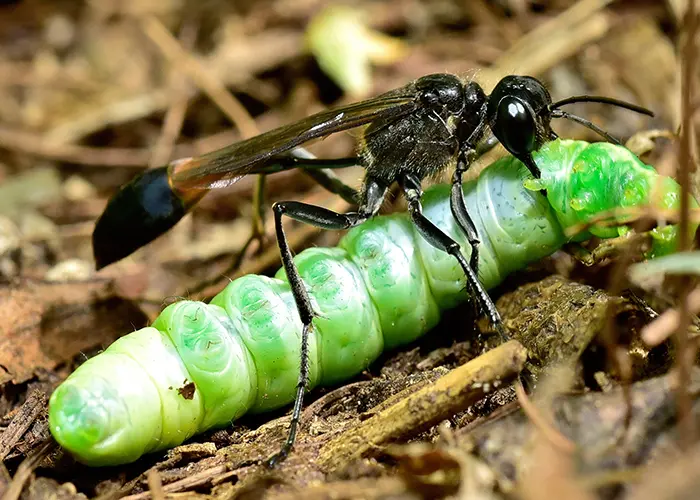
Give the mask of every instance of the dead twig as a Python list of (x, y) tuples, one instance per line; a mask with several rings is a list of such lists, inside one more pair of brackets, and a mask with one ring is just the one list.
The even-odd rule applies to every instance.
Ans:
[[(658, 316), (655, 320), (644, 327), (640, 332), (642, 340), (650, 347), (654, 347), (659, 345), (667, 339), (676, 331), (679, 329), (681, 317), (679, 309), (670, 309)], [(688, 314), (693, 315), (700, 313), (700, 288), (695, 288), (687, 297), (686, 305)]]
[[(95, 167), (128, 167), (143, 168), (148, 164), (151, 156), (151, 150), (146, 148), (131, 148), (95, 147), (55, 143), (48, 140), (42, 135), (22, 130), (16, 130), (0, 126), (0, 148), (64, 162)], [(240, 134), (235, 134), (230, 129), (194, 141), (188, 144), (179, 144), (174, 149), (174, 157), (180, 157), (194, 156), (226, 145), (240, 138)], [(235, 185), (238, 189), (250, 191), (244, 180)], [(276, 175), (283, 177), (285, 173), (280, 173)]]
[(147, 164), (150, 153), (145, 149), (93, 147), (54, 143), (48, 140), (42, 135), (29, 132), (0, 127), (0, 148), (65, 162), (89, 166), (130, 167), (142, 167)]
[[(686, 35), (685, 44), (682, 50), (681, 71), (681, 101), (682, 119), (680, 139), (680, 150), (677, 179), (681, 187), (680, 197), (679, 252), (690, 250), (691, 244), (689, 213), (690, 209), (692, 156), (691, 155), (691, 136), (694, 132), (691, 117), (692, 93), (695, 75), (695, 38), (698, 20), (695, 16), (695, 0), (688, 0), (685, 21)], [(677, 396), (680, 442), (683, 449), (691, 446), (697, 439), (695, 421), (691, 416), (692, 402), (688, 391), (691, 367), (685, 354), (688, 348), (688, 329), (690, 324), (689, 295), (692, 289), (691, 277), (681, 277), (681, 291), (676, 340), (678, 349), (677, 366), (679, 381)]]
[[(259, 134), (255, 121), (242, 104), (228, 91), (220, 79), (206, 69), (203, 64), (189, 54), (155, 17), (149, 16), (141, 19), (141, 26), (143, 30), (175, 67), (187, 74), (228, 117), (240, 132), (243, 139), (253, 137)], [(246, 250), (254, 240), (259, 240), (258, 250), (262, 248), (265, 234), (264, 227), (264, 217), (262, 212), (265, 175), (259, 175), (256, 180), (253, 203), (253, 220), (251, 234), (244, 246)], [(242, 258), (239, 257), (229, 269), (228, 272), (236, 269), (240, 266)]]
[(317, 463), (323, 470), (336, 470), (355, 459), (367, 454), (370, 450), (409, 435), (413, 435), (465, 409), (485, 395), (508, 384), (522, 369), (527, 358), (527, 351), (519, 342), (512, 340), (495, 348), (457, 368), (435, 382), (403, 399), (392, 406), (379, 412), (328, 442), (320, 451)]
[[(149, 166), (152, 167), (164, 164), (170, 159), (173, 148), (180, 133), (185, 117), (189, 101), (188, 80), (178, 68), (174, 67), (170, 72), (170, 85), (171, 103), (164, 117), (160, 135), (154, 147)], [(197, 37), (198, 27), (196, 20), (188, 19), (180, 32), (180, 42), (187, 50), (193, 47)]]
[(151, 496), (154, 500), (165, 500), (165, 494), (159, 472), (155, 469), (151, 468), (153, 469), (149, 469), (146, 475), (149, 489)]
[[(513, 73), (537, 75), (580, 51), (583, 46), (603, 37), (610, 30), (611, 18), (602, 10), (613, 0), (582, 0), (550, 21), (529, 32), (497, 60), (493, 67), (483, 71), (482, 76), (485, 83), (494, 83), (503, 76)], [(541, 40), (549, 40), (544, 45)]]
[(254, 121), (243, 106), (227, 90), (223, 83), (213, 75), (209, 73), (199, 61), (186, 52), (168, 30), (155, 17), (149, 16), (141, 19), (140, 24), (145, 34), (156, 44), (163, 54), (177, 67), (183, 70), (231, 120), (245, 138), (257, 135), (258, 131)]
[(526, 393), (524, 387), (519, 379), (514, 385), (517, 398), (523, 411), (534, 425), (546, 439), (549, 443), (559, 451), (570, 455), (575, 452), (576, 448), (575, 444), (558, 430), (553, 425), (532, 402)]
[[(232, 280), (245, 275), (252, 274), (260, 274), (266, 269), (280, 262), (280, 256), (279, 249), (275, 245), (268, 248), (254, 260), (241, 267), (230, 277), (223, 274), (219, 274), (224, 278)], [(288, 241), (291, 248), (295, 250), (299, 248), (320, 231), (318, 227), (307, 225), (300, 225), (299, 227), (289, 231)], [(208, 299), (220, 292), (223, 287), (219, 278), (214, 278), (194, 287), (193, 300), (203, 300)], [(332, 210), (342, 212), (348, 209), (349, 204), (340, 198), (334, 198), (328, 208)]]
[(48, 144), (59, 145), (65, 145), (76, 142), (85, 137), (110, 125), (116, 125), (135, 121), (166, 108), (171, 98), (165, 89), (154, 89), (154, 90), (137, 94), (114, 100), (102, 106), (86, 110), (78, 116), (66, 122), (62, 123), (47, 131), (43, 138)]

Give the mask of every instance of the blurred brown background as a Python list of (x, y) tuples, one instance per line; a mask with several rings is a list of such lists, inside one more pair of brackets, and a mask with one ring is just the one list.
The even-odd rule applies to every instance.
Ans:
[[(345, 104), (398, 87), (427, 73), (448, 72), (479, 81), (487, 91), (505, 74), (528, 74), (544, 80), (555, 99), (582, 94), (604, 95), (637, 103), (657, 113), (653, 119), (599, 104), (578, 104), (570, 109), (624, 140), (644, 130), (643, 139), (657, 139), (649, 160), (661, 171), (673, 175), (678, 165), (678, 133), (681, 122), (681, 45), (687, 35), (683, 20), (688, 0), (382, 0), (339, 3), (316, 0), (221, 1), (217, 0), (21, 0), (0, 2), (0, 314), (0, 432), (28, 411), (27, 435), (0, 434), (0, 456), (9, 465), (0, 467), (0, 494), (17, 472), (19, 463), (48, 438), (43, 393), (48, 393), (74, 366), (118, 336), (148, 323), (167, 302), (183, 297), (207, 298), (239, 274), (273, 272), (280, 265), (268, 209), (257, 222), (253, 200), (258, 180), (252, 176), (207, 196), (193, 213), (167, 235), (119, 263), (95, 274), (90, 239), (94, 223), (117, 188), (145, 168), (162, 165), (176, 158), (200, 154), (290, 122), (330, 106)], [(152, 485), (145, 475), (150, 463), (139, 463), (131, 469), (94, 473), (50, 464), (31, 482), (35, 498), (76, 492), (60, 482), (74, 482), (89, 494), (140, 494)], [(264, 208), (281, 199), (296, 199), (345, 211), (349, 205), (316, 186), (302, 172), (290, 171), (266, 178)], [(203, 469), (214, 451), (202, 446), (161, 467), (164, 483), (186, 480), (192, 473), (179, 459)], [(394, 478), (372, 479), (387, 472), (372, 463), (347, 474), (370, 482), (358, 497), (383, 498), (396, 492)], [(340, 133), (309, 146), (320, 157), (343, 157), (354, 152), (356, 133)], [(311, 244), (332, 245), (340, 236), (289, 223), (288, 233), (296, 251)], [(429, 370), (445, 361), (462, 360), (462, 347), (420, 359), (416, 349), (396, 364)], [(218, 445), (255, 443), (257, 430), (245, 435), (245, 427), (209, 438)], [(601, 140), (587, 129), (559, 120), (553, 127), (562, 137)], [(697, 164), (698, 98), (690, 104), (692, 166)], [(235, 473), (224, 468), (206, 479), (212, 489), (212, 477), (233, 488)], [(362, 171), (354, 167), (340, 174), (349, 183), (358, 187)], [(320, 478), (302, 467), (296, 471), (299, 486)], [(453, 473), (456, 458), (435, 459)], [(504, 151), (498, 147), (480, 163), (485, 164)], [(697, 63), (690, 78), (697, 97)], [(566, 498), (591, 498), (577, 490)], [(231, 492), (222, 487), (220, 497), (231, 498)], [(696, 172), (691, 188), (697, 196)], [(191, 495), (192, 485), (178, 489)], [(247, 247), (250, 236), (261, 236)], [(400, 498), (415, 498), (413, 490)]]

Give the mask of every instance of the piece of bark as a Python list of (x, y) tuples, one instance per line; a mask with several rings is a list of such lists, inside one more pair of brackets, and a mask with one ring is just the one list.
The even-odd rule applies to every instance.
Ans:
[(20, 440), (36, 419), (46, 409), (47, 399), (46, 395), (38, 391), (33, 391), (28, 397), (26, 401), (20, 408), (2, 434), (0, 434), (0, 461), (4, 460), (13, 448)]

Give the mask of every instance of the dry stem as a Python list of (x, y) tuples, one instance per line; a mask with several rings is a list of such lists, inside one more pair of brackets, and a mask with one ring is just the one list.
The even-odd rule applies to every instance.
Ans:
[(318, 463), (323, 470), (336, 469), (380, 446), (407, 436), (416, 434), (465, 409), (485, 395), (510, 382), (522, 369), (527, 358), (527, 351), (518, 341), (511, 340), (455, 369), (436, 381), (393, 405), (377, 413), (371, 418), (348, 430), (327, 443), (320, 451)]

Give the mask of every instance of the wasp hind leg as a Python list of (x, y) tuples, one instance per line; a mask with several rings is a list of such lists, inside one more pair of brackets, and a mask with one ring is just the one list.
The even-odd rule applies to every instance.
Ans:
[(313, 319), (315, 315), (309, 295), (296, 266), (283, 227), (283, 216), (323, 229), (332, 230), (342, 230), (349, 229), (362, 223), (377, 213), (384, 199), (386, 188), (371, 180), (366, 180), (363, 199), (357, 212), (341, 214), (322, 207), (294, 201), (277, 202), (273, 207), (276, 235), (283, 265), (303, 325), (300, 354), (300, 370), (288, 436), (280, 451), (267, 460), (268, 467), (274, 467), (288, 456), (293, 446), (300, 422), (304, 396), (308, 382), (309, 374), (308, 343)]
[(320, 169), (318, 170), (304, 170), (304, 173), (318, 184), (328, 191), (339, 196), (347, 202), (353, 205), (358, 205), (360, 198), (359, 192), (350, 186), (346, 184), (334, 173), (329, 169)]

